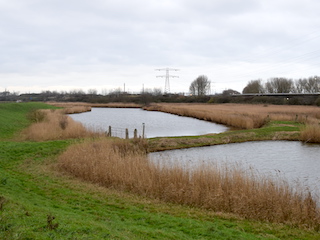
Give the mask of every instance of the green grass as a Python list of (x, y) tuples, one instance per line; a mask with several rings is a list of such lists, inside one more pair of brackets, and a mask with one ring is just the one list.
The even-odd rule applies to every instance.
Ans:
[(30, 124), (26, 116), (29, 113), (33, 110), (38, 109), (51, 109), (55, 108), (55, 107), (42, 103), (0, 103), (0, 130), (1, 128), (0, 136), (0, 140), (7, 139), (13, 137), (14, 134), (26, 127)]
[(237, 143), (251, 141), (274, 140), (292, 140), (297, 141), (300, 137), (300, 130), (303, 125), (299, 123), (295, 122), (283, 121), (272, 121), (260, 128), (243, 130), (235, 130), (224, 132), (225, 133), (207, 135), (197, 136), (171, 137), (167, 137), (148, 139), (150, 151), (159, 151), (173, 149), (207, 146), (230, 143)]
[[(15, 117), (23, 118), (27, 112), (36, 108), (48, 108), (42, 104), (23, 104), (18, 107), (14, 104), (4, 106), (0, 103), (1, 114), (4, 109), (11, 117), (6, 118), (0, 128), (1, 132), (0, 151), (0, 239), (320, 239), (320, 234), (313, 231), (299, 229), (291, 226), (272, 224), (239, 219), (234, 216), (225, 215), (190, 207), (163, 203), (159, 201), (101, 187), (74, 179), (56, 172), (54, 166), (56, 156), (68, 147), (73, 141), (25, 142), (18, 142), (8, 139), (8, 136), (13, 136), (30, 123), (25, 119), (15, 119)], [(11, 122), (16, 122), (8, 131), (3, 131)], [(49, 225), (47, 215), (56, 217)]]

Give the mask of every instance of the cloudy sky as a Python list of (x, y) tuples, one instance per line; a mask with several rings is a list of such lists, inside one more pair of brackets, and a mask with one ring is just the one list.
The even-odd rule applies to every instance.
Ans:
[(250, 80), (257, 79), (267, 80), (272, 77), (286, 77), (296, 79), (320, 74), (320, 1), (314, 0), (152, 0), (0, 0), (0, 91), (37, 92), (48, 90), (66, 91), (78, 89), (84, 90), (95, 89), (100, 93), (119, 88), (132, 92), (139, 92), (143, 88), (160, 88), (164, 91), (165, 79), (155, 77), (165, 75), (166, 71), (155, 71), (155, 69), (171, 68), (180, 69), (169, 73), (180, 78), (170, 78), (170, 92), (187, 92), (192, 81), (200, 75), (206, 75), (211, 81), (212, 94), (231, 88), (240, 92)]

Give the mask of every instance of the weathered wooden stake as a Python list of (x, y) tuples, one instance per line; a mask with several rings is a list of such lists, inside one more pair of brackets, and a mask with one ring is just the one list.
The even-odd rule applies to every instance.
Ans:
[(127, 139), (129, 139), (129, 133), (128, 128), (126, 128), (125, 133), (126, 136), (124, 137)]
[(137, 129), (134, 129), (134, 137), (136, 140), (137, 136)]
[(145, 123), (143, 123), (143, 127), (142, 136), (143, 140), (145, 137)]
[(109, 126), (108, 135), (110, 138), (112, 135), (112, 131), (111, 126)]

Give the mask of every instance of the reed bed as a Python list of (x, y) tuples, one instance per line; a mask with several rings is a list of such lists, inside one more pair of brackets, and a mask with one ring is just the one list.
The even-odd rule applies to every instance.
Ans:
[(31, 114), (34, 123), (22, 132), (22, 136), (23, 140), (39, 141), (56, 140), (68, 139), (77, 138), (98, 137), (103, 135), (102, 131), (89, 129), (85, 128), (81, 123), (75, 121), (71, 118), (65, 114), (65, 109), (59, 110), (38, 110)]
[(320, 125), (318, 124), (312, 124), (308, 125), (301, 130), (300, 138), (302, 142), (303, 141), (309, 143), (320, 143)]
[(237, 128), (243, 129), (260, 128), (270, 120), (283, 121), (293, 121), (310, 124), (320, 123), (320, 108), (315, 106), (300, 106), (266, 105), (235, 104), (179, 104), (161, 103), (159, 104), (153, 104), (144, 108), (145, 110), (166, 112), (182, 116), (193, 117), (199, 119), (223, 124)]
[(199, 207), (215, 211), (235, 214), (247, 218), (279, 223), (283, 223), (302, 226), (319, 230), (320, 218), (320, 212), (315, 200), (307, 190), (300, 188), (293, 189), (285, 180), (275, 180), (268, 177), (258, 176), (254, 171), (246, 172), (237, 167), (210, 165), (203, 165), (190, 170), (175, 166), (165, 166), (149, 161), (142, 140), (137, 140), (136, 144), (123, 140), (100, 139), (99, 141), (87, 141), (70, 147), (58, 158), (58, 168), (84, 180), (93, 182), (106, 187), (127, 191), (169, 202)]
[(67, 107), (62, 109), (64, 110), (60, 110), (65, 114), (71, 114), (80, 113), (87, 112), (91, 111), (91, 107), (89, 106), (73, 106), (71, 107)]

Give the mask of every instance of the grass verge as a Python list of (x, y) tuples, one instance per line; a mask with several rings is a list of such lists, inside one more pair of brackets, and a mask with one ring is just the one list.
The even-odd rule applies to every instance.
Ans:
[(149, 146), (150, 151), (159, 151), (192, 147), (197, 147), (231, 143), (237, 143), (251, 141), (276, 140), (289, 140), (296, 141), (300, 140), (300, 130), (304, 125), (300, 123), (296, 122), (286, 121), (271, 121), (263, 127), (257, 129), (235, 130), (230, 131), (218, 134), (211, 134), (199, 136), (171, 137), (154, 138), (148, 140)]
[(11, 138), (17, 133), (23, 129), (30, 125), (30, 120), (26, 116), (37, 109), (55, 109), (56, 107), (42, 103), (0, 103), (0, 123), (1, 129), (0, 140), (3, 139)]

